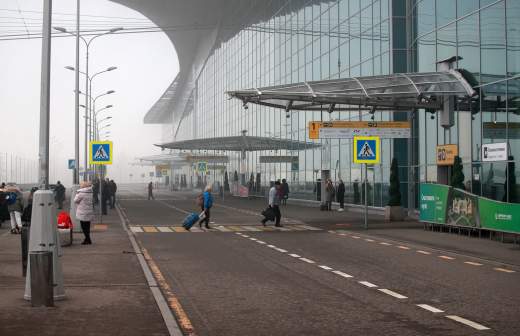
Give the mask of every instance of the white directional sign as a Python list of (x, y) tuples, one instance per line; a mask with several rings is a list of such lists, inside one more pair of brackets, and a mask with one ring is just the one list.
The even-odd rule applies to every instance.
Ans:
[(489, 144), (482, 144), (482, 161), (485, 162), (503, 161), (507, 161), (508, 157), (508, 148), (507, 143), (491, 143)]

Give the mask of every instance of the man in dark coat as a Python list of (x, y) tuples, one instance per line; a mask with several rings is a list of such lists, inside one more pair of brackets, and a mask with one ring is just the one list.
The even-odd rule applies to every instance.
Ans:
[(94, 181), (92, 186), (93, 200), (94, 205), (97, 205), (99, 202), (99, 193), (100, 183), (98, 179), (96, 178)]
[(101, 180), (100, 185), (101, 197), (101, 201), (102, 215), (107, 215), (107, 203), (109, 199), (110, 195), (109, 185), (108, 178), (106, 180), (104, 179)]
[(114, 180), (110, 180), (109, 184), (110, 196), (109, 202), (110, 204), (110, 208), (113, 209), (115, 208), (115, 203), (117, 188), (117, 186)]
[(10, 216), (6, 199), (7, 192), (4, 191), (5, 183), (1, 183), (3, 184), (0, 187), (0, 225), (2, 224), (1, 223), (7, 220), (10, 220)]
[(341, 178), (337, 187), (337, 191), (336, 196), (337, 194), (337, 200), (340, 204), (340, 209), (339, 207), (338, 211), (344, 211), (344, 205), (345, 187), (344, 183)]
[(57, 183), (54, 191), (55, 195), (55, 201), (56, 201), (58, 205), (57, 209), (62, 209), (64, 200), (65, 200), (65, 194), (66, 190), (64, 186), (62, 185), (60, 181), (57, 181)]

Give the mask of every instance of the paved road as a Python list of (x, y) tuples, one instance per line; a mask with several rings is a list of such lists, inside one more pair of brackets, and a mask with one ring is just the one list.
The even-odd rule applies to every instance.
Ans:
[[(257, 213), (261, 203), (235, 200), (218, 201), (212, 212), (213, 229), (184, 232), (179, 226), (186, 212), (195, 211), (194, 199), (181, 193), (172, 195), (159, 192), (155, 201), (144, 200), (144, 190), (122, 188), (119, 200), (129, 226), (154, 263), (186, 313), (198, 335), (498, 335), (520, 335), (520, 329), (520, 266), (519, 248), (507, 244), (452, 235), (446, 241), (437, 233), (416, 230), (416, 240), (412, 231), (403, 228), (404, 235), (383, 233), (377, 230), (360, 232), (355, 225), (358, 214), (340, 214), (320, 213), (304, 207), (290, 206), (283, 210), (291, 217), (285, 223), (283, 231), (266, 230), (260, 225)], [(451, 239), (466, 247), (459, 251), (448, 246)], [(489, 246), (489, 254), (478, 250), (478, 245)]]

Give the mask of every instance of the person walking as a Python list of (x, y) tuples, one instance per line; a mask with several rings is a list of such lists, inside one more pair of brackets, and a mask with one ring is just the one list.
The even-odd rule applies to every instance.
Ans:
[(101, 191), (101, 201), (102, 215), (107, 215), (107, 203), (109, 202), (110, 196), (110, 192), (109, 179), (107, 178), (101, 180), (100, 189), (101, 187), (100, 193)]
[(281, 190), (282, 194), (282, 198), (281, 202), (284, 206), (285, 205), (287, 204), (287, 200), (289, 196), (289, 186), (286, 180), (287, 179), (282, 179)]
[(110, 208), (110, 209), (114, 209), (115, 207), (115, 203), (117, 188), (117, 186), (114, 180), (110, 180), (109, 184), (110, 196), (109, 200)]
[(93, 189), (88, 181), (84, 181), (80, 183), (80, 188), (77, 192), (74, 201), (76, 205), (76, 217), (80, 222), (83, 233), (85, 237), (84, 241), (81, 244), (86, 245), (92, 244), (90, 234), (90, 230), (91, 222), (94, 218), (93, 199)]
[(329, 178), (327, 181), (325, 192), (325, 196), (326, 206), (328, 211), (332, 210), (332, 201), (334, 197), (334, 194), (335, 190), (331, 180)]
[(92, 185), (93, 203), (95, 205), (97, 205), (99, 202), (99, 192), (100, 184), (99, 179), (96, 178), (93, 183)]
[(65, 196), (66, 190), (64, 186), (62, 185), (60, 181), (57, 181), (56, 188), (55, 186), (54, 192), (55, 196), (55, 200), (57, 204), (57, 208), (60, 209), (62, 209), (64, 200), (65, 200)]
[(205, 228), (208, 229), (212, 229), (209, 225), (210, 217), (210, 210), (213, 204), (213, 197), (211, 193), (212, 189), (212, 188), (209, 184), (205, 189), (202, 195), (203, 197), (203, 201), (201, 207), (201, 208), (204, 213), (204, 217), (199, 221), (199, 227), (202, 227), (202, 223), (205, 223)]
[(153, 183), (150, 181), (148, 185), (148, 200), (153, 200), (155, 199), (153, 193)]
[(344, 211), (344, 205), (345, 187), (344, 183), (341, 178), (340, 180), (339, 178), (339, 183), (337, 187), (337, 194), (336, 192), (337, 198), (338, 203), (339, 201), (340, 206), (338, 210), (340, 212)]
[[(282, 225), (280, 224), (281, 218), (281, 214), (279, 206), (282, 195), (281, 187), (281, 183), (278, 179), (274, 184), (274, 185), (269, 191), (269, 197), (268, 201), (269, 203), (269, 207), (273, 210), (275, 218), (275, 226), (277, 227), (281, 227)], [(268, 219), (264, 218), (261, 222), (265, 226)]]
[(7, 189), (8, 194), (6, 198), (8, 209), (10, 215), (11, 227), (11, 234), (17, 234), (21, 233), (22, 222), (21, 217), (24, 208), (23, 199), (23, 195), (20, 190), (17, 186), (8, 186)]

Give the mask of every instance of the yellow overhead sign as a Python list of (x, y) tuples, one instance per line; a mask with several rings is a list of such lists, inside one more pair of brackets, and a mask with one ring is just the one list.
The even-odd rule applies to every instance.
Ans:
[(352, 138), (356, 136), (378, 136), (384, 138), (409, 138), (411, 133), (410, 123), (406, 121), (331, 121), (327, 122), (317, 121), (311, 121), (309, 124), (309, 139), (332, 138)]
[(455, 158), (458, 154), (458, 149), (457, 145), (453, 144), (447, 144), (445, 145), (439, 145), (436, 147), (437, 165), (445, 166), (448, 165), (453, 165), (454, 163)]

